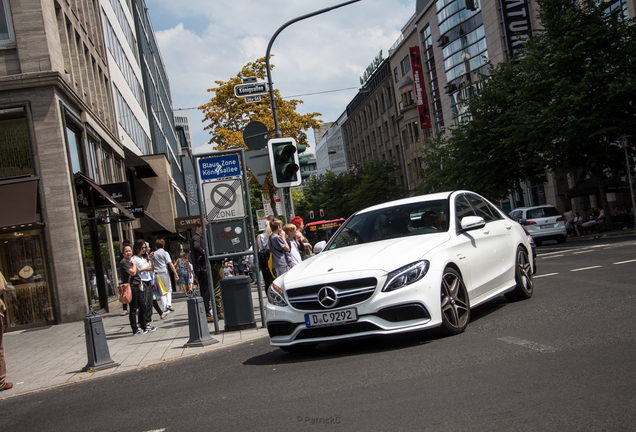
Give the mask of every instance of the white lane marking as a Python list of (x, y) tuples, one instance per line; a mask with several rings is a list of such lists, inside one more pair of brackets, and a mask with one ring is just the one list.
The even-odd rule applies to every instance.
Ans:
[(556, 275), (560, 274), (558, 273), (549, 273), (551, 274), (537, 275), (536, 275), (533, 277), (534, 279), (544, 277)]
[(563, 253), (563, 250), (554, 252), (546, 253), (541, 253), (537, 255), (540, 257), (546, 257), (552, 255)]
[(148, 432), (163, 432), (167, 429), (163, 428), (161, 429), (157, 429), (149, 431), (145, 431)]
[(560, 255), (543, 256), (539, 257), (542, 259), (547, 259), (559, 257), (563, 257), (565, 255), (561, 254), (558, 254)]
[(535, 342), (525, 340), (510, 336), (506, 337), (500, 338), (497, 339), (505, 342), (521, 346), (543, 353), (552, 353), (557, 351), (557, 349), (553, 347), (545, 345), (540, 344)]
[(591, 267), (587, 267), (585, 268), (573, 269), (569, 271), (574, 272), (585, 270), (593, 269), (597, 268), (601, 268), (603, 266), (593, 266)]
[(617, 262), (613, 263), (614, 265), (623, 264), (627, 263), (636, 262), (636, 259), (632, 259), (634, 260), (623, 261), (621, 262)]
[(586, 253), (593, 252), (593, 250), (583, 250), (585, 251), (574, 252), (572, 253), (573, 255), (576, 254), (581, 254)]

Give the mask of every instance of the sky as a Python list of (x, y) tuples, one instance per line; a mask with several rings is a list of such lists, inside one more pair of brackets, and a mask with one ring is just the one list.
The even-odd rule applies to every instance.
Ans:
[[(169, 79), (174, 109), (190, 109), (194, 153), (204, 153), (212, 150), (208, 131), (204, 131), (203, 114), (197, 107), (210, 101), (212, 94), (206, 90), (216, 86), (215, 81), (226, 81), (236, 76), (245, 64), (265, 56), (269, 41), (278, 29), (292, 19), (346, 2), (338, 0), (145, 0)], [(322, 114), (319, 118), (326, 122), (336, 121), (356, 94), (360, 85), (360, 77), (381, 50), (384, 58), (388, 58), (388, 49), (398, 40), (402, 28), (415, 12), (415, 0), (363, 0), (295, 23), (284, 29), (277, 37), (272, 47), (272, 82), (283, 98), (292, 97), (304, 101), (297, 109), (300, 113), (318, 112)], [(314, 147), (313, 131), (308, 131), (310, 147)]]

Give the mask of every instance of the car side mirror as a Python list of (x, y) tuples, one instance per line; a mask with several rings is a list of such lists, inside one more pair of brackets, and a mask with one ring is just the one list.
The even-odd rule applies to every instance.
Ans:
[(485, 227), (485, 221), (482, 217), (476, 216), (468, 216), (461, 219), (461, 228), (458, 233), (461, 233), (482, 228)]
[(525, 225), (526, 223), (526, 219), (520, 218), (522, 219), (517, 220), (518, 223), (522, 225)]
[(323, 251), (323, 250), (326, 245), (326, 241), (321, 241), (317, 243), (316, 243), (313, 248), (314, 253), (317, 254)]

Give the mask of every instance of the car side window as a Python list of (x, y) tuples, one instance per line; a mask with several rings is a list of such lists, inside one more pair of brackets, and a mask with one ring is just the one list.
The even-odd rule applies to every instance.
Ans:
[(473, 206), (478, 216), (482, 217), (486, 222), (494, 220), (494, 218), (490, 210), (485, 201), (478, 197), (473, 195), (467, 195), (469, 201)]
[(502, 213), (503, 211), (497, 207), (487, 202), (486, 203), (492, 214), (495, 220), (498, 220), (503, 219)]
[(472, 207), (469, 203), (464, 195), (461, 195), (456, 198), (455, 203), (455, 214), (457, 222), (457, 226), (460, 227), (461, 225), (461, 219), (468, 216), (476, 216), (476, 215)]

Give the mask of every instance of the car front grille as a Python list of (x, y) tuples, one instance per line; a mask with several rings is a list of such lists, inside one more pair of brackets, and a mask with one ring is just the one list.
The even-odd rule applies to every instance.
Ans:
[(326, 308), (319, 303), (318, 298), (318, 294), (321, 288), (328, 285), (336, 290), (338, 298), (338, 302), (334, 307), (339, 308), (360, 303), (370, 298), (375, 290), (377, 285), (377, 278), (367, 278), (324, 284), (315, 285), (299, 288), (290, 289), (286, 292), (290, 306), (298, 310), (327, 310), (333, 308)]

